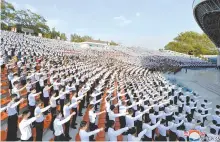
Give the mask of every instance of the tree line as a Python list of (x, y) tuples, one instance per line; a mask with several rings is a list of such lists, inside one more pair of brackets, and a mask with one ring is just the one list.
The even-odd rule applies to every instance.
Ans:
[[(11, 30), (11, 27), (15, 27), (17, 28), (17, 32), (21, 33), (23, 31), (20, 29), (25, 28), (31, 29), (35, 32), (33, 34), (37, 36), (39, 34), (37, 33), (42, 33), (42, 36), (46, 38), (55, 39), (59, 36), (61, 40), (67, 40), (67, 38), (66, 34), (56, 30), (53, 26), (53, 28), (51, 28), (47, 25), (47, 21), (43, 16), (33, 12), (30, 10), (29, 9), (25, 10), (16, 10), (14, 6), (10, 3), (4, 0), (2, 0), (1, 3), (1, 29), (4, 30)], [(86, 35), (85, 36), (81, 36), (77, 34), (71, 34), (70, 39), (70, 41), (75, 42), (82, 42), (95, 40), (90, 36)], [(112, 41), (111, 40), (110, 45), (118, 45), (116, 42)]]
[(191, 55), (199, 56), (200, 55), (217, 55), (218, 53), (218, 51), (216, 47), (212, 41), (203, 33), (201, 34), (191, 31), (187, 31), (187, 32), (180, 33), (177, 37), (175, 37), (173, 41), (169, 42), (165, 47), (165, 49), (174, 51)]

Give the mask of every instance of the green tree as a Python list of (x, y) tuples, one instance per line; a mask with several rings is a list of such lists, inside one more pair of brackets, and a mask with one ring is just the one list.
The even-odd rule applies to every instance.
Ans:
[(10, 30), (9, 28), (10, 26), (14, 26), (15, 24), (14, 17), (15, 19), (15, 12), (16, 12), (14, 7), (13, 5), (9, 3), (4, 0), (1, 0), (1, 29), (4, 30)]
[(119, 44), (117, 43), (113, 41), (112, 42), (111, 40), (110, 45), (117, 46)]
[(34, 30), (35, 34), (39, 33), (43, 33), (44, 34), (49, 32), (49, 26), (46, 25), (46, 21), (47, 22), (41, 15), (34, 13), (28, 9), (29, 10), (22, 10), (16, 11), (15, 20), (17, 25), (19, 25), (21, 27), (29, 28)]
[(189, 31), (188, 32), (180, 33), (175, 39), (174, 37), (174, 41), (169, 42), (165, 47), (165, 49), (174, 51), (187, 54), (192, 54), (197, 56), (202, 55), (214, 55), (218, 53), (217, 50), (217, 48), (215, 46), (208, 37), (204, 34), (200, 34), (195, 32)]
[(61, 34), (60, 35), (60, 39), (66, 41), (67, 39), (66, 35), (67, 34), (63, 33)]

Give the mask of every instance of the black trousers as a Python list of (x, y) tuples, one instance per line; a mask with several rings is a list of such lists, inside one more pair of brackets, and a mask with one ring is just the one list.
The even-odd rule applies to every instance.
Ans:
[(85, 108), (85, 97), (84, 95), (82, 102), (81, 100), (82, 104), (82, 107)]
[(178, 110), (179, 111), (177, 112), (182, 113), (183, 109), (182, 105), (181, 108), (179, 105)]
[(52, 108), (54, 107), (51, 108), (52, 120), (50, 124), (50, 128), (53, 132), (54, 131), (53, 124), (54, 121), (56, 117), (55, 118), (56, 112), (56, 107)]
[(75, 126), (77, 115), (77, 108), (73, 108), (72, 110), (76, 113), (74, 116), (73, 114), (71, 125), (71, 127), (75, 127)]
[(19, 114), (20, 110), (20, 105), (21, 104), (17, 105), (17, 114)]
[(41, 90), (40, 98), (43, 102), (43, 93), (44, 86), (42, 87), (41, 85), (40, 88), (40, 92)]
[(136, 122), (137, 130), (137, 134), (139, 134), (142, 130), (142, 121), (138, 120)]
[(66, 94), (66, 98), (69, 102), (70, 98), (70, 94), (68, 94), (70, 93)]
[(29, 118), (35, 117), (34, 116), (34, 114), (35, 106), (30, 106), (29, 104), (29, 109), (31, 114)]
[(195, 110), (196, 109), (191, 109), (191, 117), (193, 118)]
[(91, 93), (91, 89), (87, 92), (86, 99), (86, 104), (88, 108), (89, 102), (89, 97)]
[(82, 109), (84, 105), (84, 104), (83, 100), (82, 100), (79, 105), (79, 115), (82, 114)]
[(7, 137), (6, 141), (16, 141), (17, 139), (17, 129), (18, 131), (17, 124), (18, 118), (17, 114), (15, 114), (13, 115), (8, 117), (8, 126)]
[(159, 135), (158, 139), (160, 140), (158, 141), (167, 141), (167, 140), (166, 136)]
[[(92, 123), (90, 122), (89, 126), (89, 130), (92, 131), (94, 130), (95, 124), (96, 123)], [(89, 137), (90, 142), (91, 141), (94, 141), (94, 135), (93, 135)]]
[(20, 140), (23, 141), (33, 141), (33, 137), (31, 137), (27, 140)]
[(169, 141), (176, 141), (177, 140), (177, 136), (176, 133), (175, 133), (171, 131), (169, 133)]
[[(152, 132), (152, 138), (154, 138), (155, 132), (156, 129), (153, 129)], [(153, 123), (152, 125), (154, 125)]]
[[(44, 97), (43, 99), (44, 103), (44, 107), (47, 107), (49, 103), (49, 97)], [(49, 111), (45, 111), (44, 115), (45, 113), (45, 116), (48, 112)]]
[[(105, 132), (107, 132), (109, 127), (108, 123), (109, 121), (109, 116), (107, 111), (106, 115), (106, 119), (105, 128)], [(120, 117), (119, 118), (120, 120)]]
[(60, 99), (60, 111), (62, 114), (63, 116), (63, 111), (64, 103), (64, 99)]
[(56, 136), (55, 137), (54, 141), (66, 141), (64, 134), (60, 134), (62, 135)]
[(67, 121), (65, 124), (65, 131), (64, 129), (65, 137), (67, 137), (68, 139), (69, 135), (69, 131), (70, 121)]
[[(55, 96), (57, 97), (59, 94), (59, 90), (54, 90), (56, 94)], [(58, 103), (60, 99), (57, 99), (56, 101), (57, 105), (60, 104)]]
[(148, 138), (145, 134), (143, 140), (144, 141), (152, 141), (152, 138)]
[(36, 132), (36, 141), (42, 141), (43, 133), (43, 131), (44, 121), (40, 122), (35, 122)]
[(79, 86), (79, 85), (76, 85), (76, 93), (78, 96)]
[(177, 105), (177, 96), (174, 96), (174, 104)]
[[(38, 94), (41, 90), (41, 86), (40, 88), (39, 80), (36, 84), (36, 91)], [(43, 95), (42, 92), (41, 95)]]
[(120, 116), (119, 118), (120, 124), (120, 128), (124, 128), (126, 125), (126, 123), (125, 116)]

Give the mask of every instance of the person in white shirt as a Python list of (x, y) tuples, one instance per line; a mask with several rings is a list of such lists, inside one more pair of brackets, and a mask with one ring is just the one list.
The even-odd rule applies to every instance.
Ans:
[[(98, 113), (94, 113), (94, 106), (95, 105), (91, 104), (87, 107), (89, 107), (89, 122), (90, 120), (89, 126), (89, 130), (92, 131), (97, 128), (95, 128), (96, 126), (95, 124), (96, 116), (101, 114), (107, 111), (103, 111)], [(94, 136), (90, 136), (90, 141), (93, 141), (94, 139), (93, 140)]]
[(117, 108), (113, 105), (111, 105), (110, 108), (108, 115), (109, 115), (109, 120), (111, 120), (115, 121), (116, 116), (117, 117), (124, 116), (127, 114), (126, 112), (122, 113), (116, 113), (118, 114), (114, 113), (114, 109)]
[(54, 131), (53, 126), (53, 122), (56, 116), (56, 109), (57, 103), (56, 105), (56, 100), (60, 98), (60, 96), (55, 97), (56, 95), (55, 91), (52, 96), (50, 98), (50, 102), (51, 110), (52, 120), (50, 125), (50, 129), (53, 131)]
[(48, 106), (44, 108), (43, 107), (43, 102), (39, 100), (37, 103), (37, 105), (34, 111), (35, 116), (36, 116), (40, 115), (39, 116), (36, 120), (35, 124), (36, 130), (36, 141), (42, 141), (43, 134), (44, 122), (44, 116), (41, 114), (43, 113), (49, 109), (51, 107), (49, 106)]
[[(43, 91), (45, 84), (48, 84), (46, 83), (47, 79), (48, 78), (46, 78), (42, 75), (40, 75), (39, 83), (40, 85), (40, 89), (43, 94)], [(41, 100), (43, 99), (42, 97)]]
[[(83, 101), (85, 97), (84, 98), (85, 94), (86, 93), (84, 93), (82, 88), (81, 87), (78, 93), (77, 91), (77, 93), (79, 97), (83, 96), (82, 99), (82, 100), (79, 105), (79, 111), (78, 116), (83, 116), (82, 111), (82, 110), (84, 106), (84, 102), (86, 101)], [(77, 90), (77, 89), (76, 88), (76, 90)]]
[(12, 70), (11, 69), (7, 69), (9, 70), (8, 78), (9, 82), (9, 94), (11, 94), (13, 86), (12, 88), (12, 80), (14, 75), (13, 74)]
[(212, 115), (212, 120), (214, 120), (218, 123), (216, 124), (220, 124), (220, 111), (216, 110), (218, 111), (215, 111), (215, 115)]
[(180, 125), (177, 129), (176, 131), (177, 139), (180, 141), (186, 141), (187, 140), (187, 136), (185, 134), (185, 126), (184, 125)]
[[(78, 112), (77, 107), (79, 106), (77, 104), (72, 107), (72, 111), (73, 111), (77, 114), (73, 116), (71, 124), (71, 128), (76, 129), (75, 125), (77, 125), (76, 120)], [(81, 99), (85, 96), (80, 96), (76, 98), (76, 93), (73, 93), (71, 100), (72, 105), (73, 104), (79, 101), (81, 101)]]
[(146, 113), (146, 112), (150, 110), (146, 109), (146, 110), (142, 112), (138, 115), (134, 117), (132, 117), (133, 113), (134, 113), (133, 109), (129, 109), (128, 112), (128, 113), (125, 118), (126, 120), (126, 126), (129, 127), (134, 127), (134, 122), (140, 118), (142, 118), (142, 115)]
[(29, 110), (25, 110), (27, 111), (24, 111), (22, 115), (22, 119), (20, 123), (19, 122), (19, 127), (21, 134), (21, 141), (33, 141), (32, 130), (30, 125), (37, 119), (40, 115), (33, 117), (29, 119), (27, 118), (29, 118), (31, 114)]
[(60, 98), (59, 96), (60, 102), (60, 108), (62, 115), (63, 113), (63, 109), (65, 101), (66, 95), (68, 92), (69, 94), (69, 91), (65, 91), (65, 89), (66, 88), (62, 87), (59, 92), (59, 94)]
[(26, 85), (19, 89), (19, 84), (16, 80), (13, 84), (14, 86), (11, 93), (14, 94), (18, 95), (17, 96), (17, 100), (18, 99), (21, 97), (19, 92), (26, 88)]
[(85, 140), (85, 142), (88, 141), (89, 141), (90, 136), (92, 136), (104, 130), (104, 128), (97, 129), (93, 131), (87, 132), (88, 128), (88, 125), (86, 121), (82, 121), (80, 125), (80, 131), (79, 132), (80, 140), (84, 142)]
[(183, 120), (179, 123), (172, 122), (176, 120), (173, 118), (173, 120), (173, 121), (168, 122), (168, 125), (174, 125), (170, 128), (169, 139), (170, 141), (174, 141), (177, 139), (176, 130), (177, 132), (177, 127), (178, 127), (184, 123), (184, 120)]
[[(145, 129), (138, 134), (138, 136), (137, 134), (137, 132), (136, 127), (133, 127), (129, 129), (128, 134), (129, 132), (127, 139), (128, 137), (128, 141), (141, 141), (141, 139), (147, 131), (146, 129)], [(136, 136), (137, 135), (137, 138)]]
[[(50, 100), (49, 95), (49, 90), (53, 87), (51, 86), (46, 85), (43, 90), (43, 97), (44, 107), (47, 107), (49, 104), (49, 98)], [(47, 110), (45, 113), (46, 116), (47, 112)]]
[(34, 111), (36, 106), (36, 102), (35, 97), (41, 94), (41, 92), (38, 93), (37, 94), (35, 89), (32, 89), (30, 94), (28, 95), (29, 107), (31, 113), (30, 117), (33, 117), (34, 115)]
[(70, 139), (66, 139), (66, 137), (64, 135), (63, 127), (62, 125), (69, 121), (72, 116), (75, 115), (75, 112), (74, 112), (64, 119), (62, 121), (62, 113), (59, 111), (56, 112), (56, 117), (54, 121), (53, 120), (54, 133), (55, 137), (54, 141), (66, 141)]
[(216, 130), (216, 133), (220, 135), (220, 124), (217, 124), (217, 121), (213, 120), (212, 123), (214, 124), (209, 125), (209, 127)]
[(170, 126), (165, 126), (166, 122), (167, 121), (163, 119), (162, 118), (161, 123), (158, 127), (159, 132), (160, 134), (158, 138), (159, 141), (167, 141), (167, 137), (166, 139), (167, 134), (166, 131), (173, 127), (174, 124), (168, 125)]
[(98, 103), (100, 103), (102, 99), (100, 99), (96, 101), (96, 99), (95, 98), (91, 96), (90, 99), (90, 104), (93, 104), (95, 107), (95, 111), (99, 110), (97, 108)]
[(110, 120), (107, 122), (109, 127), (108, 130), (107, 134), (108, 134), (109, 141), (117, 141), (117, 136), (118, 136), (127, 131), (129, 128), (127, 127), (120, 129), (116, 130), (114, 129), (115, 125), (115, 122), (112, 120)]
[[(70, 104), (70, 102), (66, 101), (65, 106), (64, 104), (63, 110), (64, 118), (67, 118), (70, 114), (70, 110), (71, 110), (73, 106), (77, 105), (81, 102), (80, 101)], [(64, 131), (66, 139), (68, 140), (72, 139), (69, 135), (69, 129), (70, 121), (67, 121), (65, 124), (65, 131)], [(76, 116), (76, 113), (75, 114)]]
[(12, 94), (10, 98), (11, 98), (11, 100), (7, 105), (5, 108), (7, 111), (8, 116), (8, 120), (7, 124), (8, 124), (7, 136), (6, 140), (9, 141), (16, 141), (17, 139), (17, 129), (18, 131), (17, 124), (18, 118), (17, 107), (19, 104), (20, 103), (24, 101), (24, 99), (23, 98), (18, 101), (16, 101), (17, 97), (16, 99), (17, 96), (14, 94)]
[(216, 133), (218, 132), (214, 129), (212, 127), (210, 130), (210, 133), (206, 133), (205, 137), (205, 141), (214, 142), (218, 142), (220, 135)]
[[(53, 82), (53, 89), (56, 93), (56, 96), (60, 95), (59, 94), (59, 86), (63, 84), (61, 82), (60, 84), (60, 79), (59, 79)], [(54, 80), (56, 79), (55, 77)]]
[(161, 121), (160, 120), (155, 124), (154, 125), (152, 124), (150, 119), (148, 117), (147, 120), (144, 114), (142, 117), (144, 123), (142, 123), (142, 128), (147, 130), (147, 131), (144, 136), (143, 140), (146, 141), (153, 141), (154, 140), (153, 135), (153, 133), (152, 133), (154, 129), (155, 129), (159, 126)]

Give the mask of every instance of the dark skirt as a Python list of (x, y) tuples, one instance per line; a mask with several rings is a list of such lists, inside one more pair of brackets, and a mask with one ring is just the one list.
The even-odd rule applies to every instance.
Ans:
[(12, 89), (12, 84), (10, 80), (9, 83), (9, 89)]

